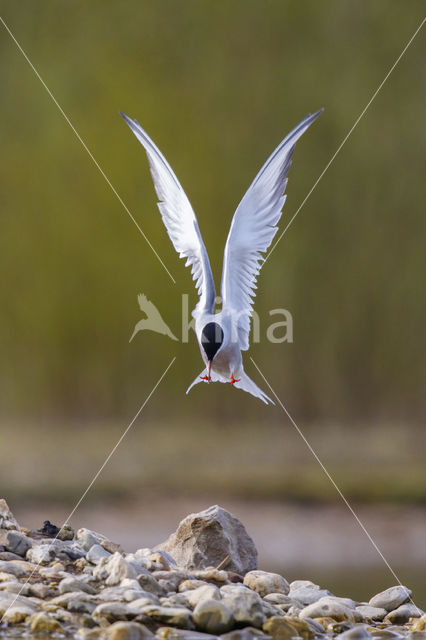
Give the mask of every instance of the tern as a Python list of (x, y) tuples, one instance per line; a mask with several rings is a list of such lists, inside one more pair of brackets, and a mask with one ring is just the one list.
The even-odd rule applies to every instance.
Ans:
[(208, 256), (194, 211), (174, 172), (161, 152), (137, 121), (121, 114), (145, 150), (158, 199), (158, 206), (168, 234), (175, 249), (181, 258), (186, 258), (186, 266), (190, 266), (199, 296), (199, 300), (192, 313), (195, 320), (195, 330), (205, 368), (189, 387), (186, 393), (196, 384), (202, 382), (217, 382), (228, 383), (253, 395), (267, 404), (274, 403), (248, 376), (244, 371), (241, 351), (248, 351), (251, 318), (257, 280), (264, 259), (262, 255), (267, 251), (276, 233), (286, 197), (285, 192), (287, 176), (296, 142), (320, 114), (322, 110), (304, 118), (284, 139), (269, 157), (258, 173), (235, 211), (225, 246), (221, 286), (222, 311), (215, 313), (216, 292)]

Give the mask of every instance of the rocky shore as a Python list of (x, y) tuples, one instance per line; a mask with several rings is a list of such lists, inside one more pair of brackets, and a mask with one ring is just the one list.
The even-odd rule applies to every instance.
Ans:
[(167, 541), (152, 549), (142, 548), (133, 553), (126, 553), (119, 544), (94, 531), (82, 528), (75, 532), (68, 524), (59, 529), (48, 521), (37, 531), (21, 528), (4, 500), (0, 500), (0, 637), (67, 638), (113, 640), (136, 640), (162, 638), (172, 640), (250, 640), (259, 638), (277, 640), (311, 640), (337, 637), (342, 640), (396, 640), (403, 638), (426, 640), (426, 616), (414, 603), (410, 589), (400, 585), (393, 586), (363, 602), (336, 596), (323, 587), (306, 580), (297, 580), (290, 583), (280, 574), (257, 570), (257, 550), (241, 522), (232, 514), (217, 506), (186, 517)]

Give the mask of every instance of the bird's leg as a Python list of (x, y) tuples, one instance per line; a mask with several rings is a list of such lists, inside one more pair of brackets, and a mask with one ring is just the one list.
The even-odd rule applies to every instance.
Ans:
[(211, 381), (211, 376), (200, 376), (200, 379), (208, 381)]
[(230, 381), (227, 383), (233, 385), (234, 383), (235, 385), (235, 383), (240, 381), (240, 379), (236, 379), (235, 380), (234, 375), (232, 372), (231, 376)]

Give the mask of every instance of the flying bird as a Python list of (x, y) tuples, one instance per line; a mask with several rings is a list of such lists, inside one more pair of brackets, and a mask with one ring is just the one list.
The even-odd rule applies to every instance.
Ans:
[(274, 402), (245, 374), (241, 352), (249, 349), (250, 324), (257, 279), (264, 259), (262, 255), (269, 247), (276, 233), (286, 197), (284, 193), (292, 155), (297, 141), (323, 110), (320, 110), (302, 120), (283, 140), (263, 165), (235, 211), (225, 246), (221, 287), (222, 311), (215, 313), (216, 292), (208, 256), (193, 209), (173, 170), (161, 152), (137, 121), (121, 114), (146, 151), (155, 188), (159, 200), (158, 205), (164, 224), (175, 249), (181, 258), (186, 258), (186, 266), (190, 266), (200, 299), (192, 313), (195, 320), (195, 330), (205, 368), (189, 387), (186, 393), (196, 384), (202, 382), (217, 382), (228, 383), (257, 397), (266, 404)]

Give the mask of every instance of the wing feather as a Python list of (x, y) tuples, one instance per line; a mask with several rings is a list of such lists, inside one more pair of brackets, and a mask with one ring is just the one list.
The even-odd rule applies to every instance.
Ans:
[(296, 142), (312, 123), (320, 114), (322, 110), (312, 115), (308, 115), (279, 145), (261, 168), (239, 205), (233, 217), (225, 248), (221, 288), (222, 304), (237, 318), (240, 347), (246, 351), (249, 347), (250, 323), (257, 278), (264, 259), (262, 255), (269, 247), (278, 229), (277, 224), (281, 216), (286, 197), (284, 193), (287, 182), (287, 175)]
[(158, 148), (142, 128), (139, 123), (122, 113), (124, 119), (146, 151), (154, 184), (155, 190), (159, 199), (158, 206), (166, 229), (175, 249), (181, 258), (186, 258), (186, 266), (191, 266), (191, 273), (196, 285), (200, 299), (193, 313), (195, 315), (203, 311), (213, 313), (216, 294), (210, 265), (207, 252), (203, 242), (195, 214), (189, 201), (176, 176), (165, 158)]

